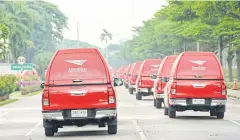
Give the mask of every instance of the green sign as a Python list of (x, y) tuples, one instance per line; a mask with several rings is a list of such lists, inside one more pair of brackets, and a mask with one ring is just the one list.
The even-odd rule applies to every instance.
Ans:
[(26, 63), (22, 65), (22, 69), (25, 70), (32, 70), (33, 68), (33, 64), (29, 63)]
[(21, 70), (22, 67), (22, 70), (32, 70), (33, 68), (33, 64), (29, 63), (26, 63), (22, 65), (18, 64), (11, 64), (11, 70)]
[(21, 65), (19, 64), (11, 64), (11, 70), (21, 70)]

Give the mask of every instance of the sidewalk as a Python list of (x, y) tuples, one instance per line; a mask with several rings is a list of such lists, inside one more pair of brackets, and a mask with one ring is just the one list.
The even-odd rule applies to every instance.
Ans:
[(227, 91), (228, 97), (239, 99), (240, 99), (240, 90), (236, 90), (228, 89)]

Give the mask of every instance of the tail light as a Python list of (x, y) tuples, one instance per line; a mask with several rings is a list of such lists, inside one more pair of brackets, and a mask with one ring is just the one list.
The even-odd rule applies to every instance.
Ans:
[(170, 94), (171, 93), (172, 94), (176, 94), (177, 83), (175, 82), (173, 82), (171, 86)]
[(222, 95), (226, 95), (227, 93), (227, 87), (225, 83), (223, 83), (221, 87), (222, 91), (221, 90)]
[(114, 104), (116, 102), (115, 93), (111, 85), (108, 85), (108, 95), (109, 99), (108, 100), (109, 104)]
[(142, 79), (139, 79), (138, 84), (140, 87), (142, 84)]
[(43, 90), (42, 99), (42, 105), (45, 106), (49, 106), (50, 105), (49, 94), (49, 89), (47, 88)]
[(160, 81), (159, 79), (157, 86), (157, 89), (160, 90), (162, 89), (162, 82), (160, 77)]

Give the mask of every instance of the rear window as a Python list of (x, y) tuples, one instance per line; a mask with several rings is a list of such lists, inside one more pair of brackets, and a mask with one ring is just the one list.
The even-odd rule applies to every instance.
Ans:
[(146, 61), (143, 66), (141, 73), (141, 76), (150, 76), (154, 74), (157, 74), (157, 72), (161, 62), (159, 59), (159, 61), (155, 60), (156, 61)]
[(56, 55), (56, 56), (52, 64), (50, 72), (50, 80), (63, 80), (82, 79), (89, 79), (102, 78), (106, 78), (106, 73), (104, 65), (100, 57), (97, 53), (71, 53), (67, 54), (62, 54)]
[(177, 78), (204, 78), (210, 78), (212, 79), (221, 78), (221, 70), (219, 67), (218, 62), (215, 58), (214, 56), (183, 56), (180, 60), (177, 70)]

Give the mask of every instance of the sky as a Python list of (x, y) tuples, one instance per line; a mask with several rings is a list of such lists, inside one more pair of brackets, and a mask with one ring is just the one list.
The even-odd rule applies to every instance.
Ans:
[(64, 29), (64, 37), (70, 39), (77, 39), (77, 22), (79, 22), (79, 40), (87, 42), (91, 44), (96, 45), (100, 47), (104, 47), (105, 43), (101, 42), (99, 38), (103, 28), (108, 31), (113, 34), (113, 39), (108, 43), (117, 43), (123, 40), (131, 39), (132, 35), (131, 28), (132, 30), (132, 26), (138, 26), (142, 25), (142, 21), (150, 19), (156, 11), (158, 11), (162, 5), (166, 4), (165, 0), (44, 0), (54, 4), (58, 6), (61, 11), (68, 17), (68, 29)]

